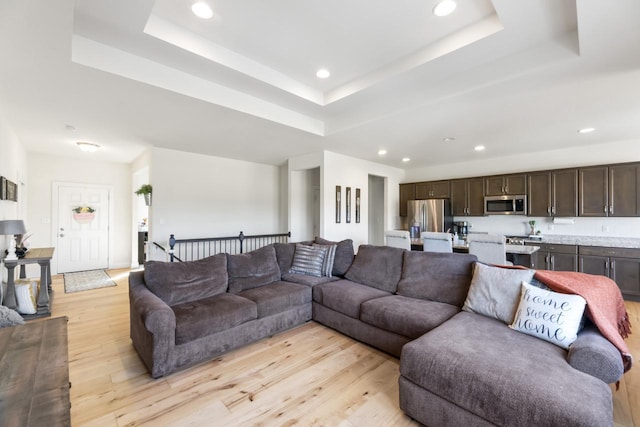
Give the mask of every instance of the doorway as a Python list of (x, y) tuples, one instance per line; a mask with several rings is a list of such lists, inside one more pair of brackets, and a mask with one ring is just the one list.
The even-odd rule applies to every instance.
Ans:
[(368, 177), (368, 242), (372, 245), (384, 245), (385, 219), (385, 177), (370, 175)]
[(56, 216), (54, 224), (56, 254), (57, 264), (57, 273), (102, 269), (109, 268), (109, 230), (111, 213), (110, 198), (112, 189), (108, 186), (104, 186), (67, 183), (54, 183), (54, 203)]

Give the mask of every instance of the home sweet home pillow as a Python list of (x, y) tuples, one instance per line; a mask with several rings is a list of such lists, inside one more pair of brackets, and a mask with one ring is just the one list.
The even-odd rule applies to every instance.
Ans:
[(515, 330), (550, 342), (566, 349), (576, 340), (586, 304), (584, 298), (578, 295), (564, 294), (542, 289), (523, 282), (521, 290), (521, 299), (513, 322), (509, 327)]

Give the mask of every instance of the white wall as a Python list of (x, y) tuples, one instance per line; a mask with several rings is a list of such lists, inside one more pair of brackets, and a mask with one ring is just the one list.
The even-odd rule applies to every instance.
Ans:
[[(246, 235), (279, 233), (288, 231), (281, 229), (280, 194), (280, 167), (158, 148), (151, 148), (150, 183), (153, 187), (153, 199), (149, 214), (149, 241), (165, 245), (171, 233), (178, 239), (185, 238), (218, 237), (237, 235), (241, 230)], [(152, 258), (158, 258), (152, 251)]]
[[(129, 164), (106, 162), (91, 160), (91, 153), (87, 153), (87, 158), (83, 160), (52, 156), (51, 154), (28, 153), (27, 157), (29, 166), (28, 181), (28, 206), (27, 227), (33, 234), (30, 240), (33, 247), (46, 247), (55, 246), (53, 239), (53, 221), (54, 215), (52, 203), (52, 186), (54, 182), (80, 183), (112, 186), (113, 190), (111, 202), (114, 214), (111, 222), (112, 226), (109, 256), (109, 268), (125, 268), (131, 266), (131, 210), (132, 194), (131, 181), (131, 168)], [(52, 273), (56, 273), (56, 258), (54, 253), (54, 259), (52, 263)]]
[[(0, 111), (0, 175), (18, 184), (18, 203), (12, 201), (0, 200), (0, 220), (25, 219), (27, 212), (27, 196), (24, 191), (27, 187), (27, 167), (26, 152), (19, 140)], [(4, 257), (4, 251), (8, 246), (8, 238), (5, 236), (0, 236), (0, 257)], [(1, 281), (7, 281), (6, 269), (2, 266), (0, 275)], [(0, 298), (2, 293), (0, 290)]]
[[(372, 215), (381, 215), (386, 229), (396, 229), (400, 224), (400, 219), (398, 215), (399, 191), (399, 184), (404, 178), (404, 170), (325, 151), (323, 166), (321, 173), (322, 193), (324, 204), (320, 206), (322, 210), (323, 226), (321, 232), (326, 239), (333, 240), (351, 238), (357, 251), (358, 245), (368, 243), (368, 215), (369, 175), (375, 175), (385, 179), (385, 202), (383, 211), (372, 213)], [(335, 222), (335, 190), (337, 185), (342, 186), (342, 211), (340, 224)], [(352, 187), (352, 204), (351, 223), (345, 223), (345, 187)], [(361, 223), (355, 223), (355, 188), (361, 188)]]

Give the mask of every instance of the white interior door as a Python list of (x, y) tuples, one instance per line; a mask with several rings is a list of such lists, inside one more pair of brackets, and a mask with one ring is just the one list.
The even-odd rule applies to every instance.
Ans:
[(58, 220), (56, 254), (58, 262), (57, 272), (60, 273), (108, 268), (109, 256), (109, 235), (110, 189), (104, 187), (84, 185), (59, 185), (58, 190)]

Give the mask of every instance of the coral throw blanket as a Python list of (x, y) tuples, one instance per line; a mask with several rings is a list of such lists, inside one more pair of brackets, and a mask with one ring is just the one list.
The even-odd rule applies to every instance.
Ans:
[(631, 332), (631, 324), (619, 289), (615, 282), (607, 277), (575, 272), (537, 270), (534, 277), (555, 291), (580, 295), (587, 301), (587, 314), (590, 319), (598, 328), (602, 335), (610, 341), (621, 353), (625, 372), (631, 368), (633, 361), (632, 357), (624, 340)]

